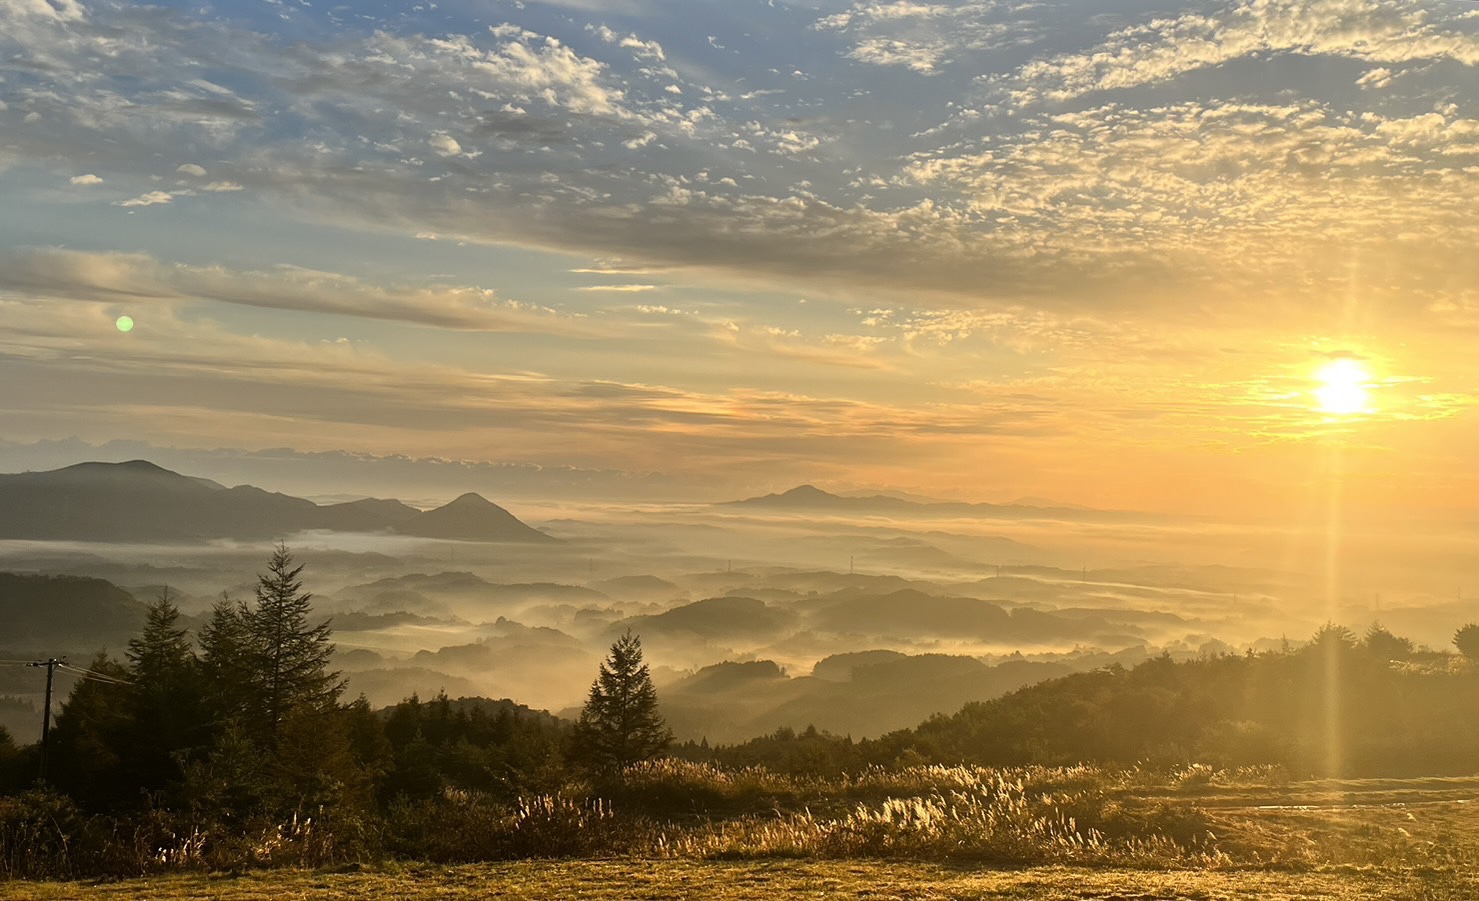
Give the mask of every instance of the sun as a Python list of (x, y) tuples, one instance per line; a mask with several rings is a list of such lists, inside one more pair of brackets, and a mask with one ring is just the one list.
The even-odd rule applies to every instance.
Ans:
[(1322, 412), (1339, 415), (1349, 415), (1367, 411), (1368, 387), (1372, 375), (1359, 361), (1349, 358), (1338, 358), (1324, 365), (1314, 375), (1320, 386), (1313, 391)]

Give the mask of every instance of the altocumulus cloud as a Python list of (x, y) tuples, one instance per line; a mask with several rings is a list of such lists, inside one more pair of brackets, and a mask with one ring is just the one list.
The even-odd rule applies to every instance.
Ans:
[[(68, 2), (0, 6), (0, 59), (11, 107), (35, 121), (12, 138), (21, 159), (67, 159), (133, 195), (117, 204), (172, 217), (171, 201), (195, 190), (192, 208), (224, 201), (240, 189), (341, 228), (434, 234), (623, 258), (635, 265), (699, 268), (728, 277), (803, 280), (841, 288), (948, 295), (956, 306), (1043, 305), (1183, 309), (1185, 292), (1222, 292), (1216, 310), (1231, 314), (1253, 286), (1295, 282), (1307, 304), (1318, 304), (1349, 275), (1311, 235), (1327, 227), (1396, 275), (1370, 290), (1435, 304), (1475, 262), (1476, 226), (1456, 209), (1472, 192), (1474, 112), (1433, 65), (1472, 67), (1479, 59), (1479, 22), (1451, 4), (1422, 9), (1385, 0), (1282, 0), (1206, 3), (1154, 17), (1126, 2), (1085, 23), (1078, 3), (861, 3), (821, 14), (781, 4), (752, 11), (771, 37), (761, 46), (722, 20), (690, 22), (724, 46), (670, 53), (686, 32), (659, 2), (618, 30), (576, 8), (565, 25), (516, 7), (491, 28), (454, 9), (428, 11), (414, 28), (396, 20), (338, 27), (329, 41), (310, 23), (338, 14), (305, 8), (253, 26), (200, 14), (154, 15), (136, 7)], [(1262, 56), (1346, 62), (1391, 96), (1367, 120), (1317, 79), (1275, 90), (1232, 73), (1211, 89), (1182, 80)], [(158, 163), (189, 145), (211, 161), (176, 164), (185, 191), (157, 189)], [(1339, 192), (1311, 191), (1309, 178), (1323, 166), (1337, 176)], [(1426, 142), (1403, 124), (1426, 114), (1443, 119)], [(750, 68), (738, 75), (717, 64), (742, 48)]]

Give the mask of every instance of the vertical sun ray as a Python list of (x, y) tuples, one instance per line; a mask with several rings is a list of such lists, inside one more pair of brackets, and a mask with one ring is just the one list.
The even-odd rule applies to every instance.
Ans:
[[(1330, 446), (1326, 476), (1327, 489), (1323, 591), (1326, 623), (1336, 623), (1339, 613), (1341, 590), (1342, 496), (1344, 477), (1344, 448), (1338, 439)], [(1337, 647), (1321, 648), (1323, 663), (1323, 717), (1322, 730), (1325, 772), (1331, 778), (1340, 776), (1343, 762), (1340, 733), (1341, 684), (1341, 649)]]

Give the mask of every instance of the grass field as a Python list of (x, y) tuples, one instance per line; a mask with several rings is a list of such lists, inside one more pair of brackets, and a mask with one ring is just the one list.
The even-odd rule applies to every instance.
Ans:
[[(908, 898), (1289, 899), (1331, 898), (1479, 899), (1479, 781), (1453, 778), (1278, 782), (1198, 769), (1185, 770), (1177, 781), (1081, 768), (1032, 770), (1027, 775), (1051, 790), (1030, 804), (1015, 783), (977, 784), (1003, 772), (954, 768), (926, 768), (867, 776), (827, 787), (869, 797), (881, 793), (908, 801), (851, 801), (857, 808), (819, 815), (774, 809), (632, 833), (622, 844), (567, 843), (622, 828), (620, 819), (588, 817), (585, 807), (557, 805), (530, 820), (540, 841), (531, 853), (556, 854), (555, 847), (620, 849), (563, 852), (573, 859), (435, 864), (389, 860), (317, 870), (280, 864), (238, 873), (207, 872), (208, 863), (121, 880), (0, 881), (0, 901), (107, 898), (333, 899), (408, 898), (768, 899), (798, 897)], [(1043, 810), (1077, 809), (1132, 834), (1087, 841), (1090, 830)], [(508, 826), (498, 818), (452, 824), (434, 819), (423, 824), (429, 832), (450, 836)], [(974, 794), (944, 791), (949, 785), (971, 787), (1006, 806), (972, 806)], [(708, 771), (666, 767), (663, 778), (722, 778)], [(764, 783), (771, 777), (751, 773), (743, 778)], [(1109, 792), (1075, 789), (1080, 782)]]
[(260, 872), (239, 876), (182, 875), (107, 883), (0, 883), (0, 898), (45, 901), (136, 898), (289, 901), (293, 899), (462, 899), (485, 898), (669, 899), (701, 898), (711, 901), (790, 898), (935, 899), (999, 898), (1004, 899), (1311, 899), (1318, 898), (1471, 899), (1479, 897), (1479, 880), (1472, 871), (1347, 868), (1301, 872), (1265, 871), (1108, 870), (1050, 867), (1005, 870), (903, 862), (811, 861), (770, 861), (760, 862), (607, 860), (591, 861), (526, 862), (442, 867), (412, 866), (352, 873)]

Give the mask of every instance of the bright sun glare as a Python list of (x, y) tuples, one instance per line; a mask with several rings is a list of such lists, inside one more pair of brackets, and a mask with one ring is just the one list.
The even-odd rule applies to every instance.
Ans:
[(1367, 411), (1368, 386), (1371, 377), (1369, 371), (1359, 362), (1353, 359), (1342, 358), (1331, 361), (1320, 368), (1315, 376), (1320, 385), (1313, 393), (1317, 400), (1321, 411), (1332, 414), (1346, 415)]

